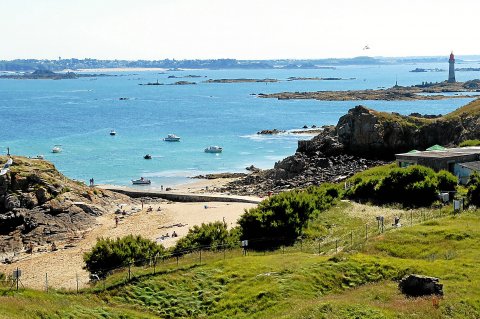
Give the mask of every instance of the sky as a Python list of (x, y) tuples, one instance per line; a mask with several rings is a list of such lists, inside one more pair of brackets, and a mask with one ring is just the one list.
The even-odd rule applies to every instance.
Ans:
[[(480, 54), (480, 44), (478, 40), (478, 14), (480, 10), (480, 1), (475, 0), (294, 0), (19, 0), (0, 0), (0, 61), (21, 58), (54, 59), (58, 58), (137, 59), (157, 60), (162, 59), (208, 59), (225, 58), (248, 59), (310, 59), (336, 57), (340, 58), (360, 56), (417, 56), (448, 55), (452, 50), (458, 55)], [(363, 50), (367, 44), (371, 49)]]

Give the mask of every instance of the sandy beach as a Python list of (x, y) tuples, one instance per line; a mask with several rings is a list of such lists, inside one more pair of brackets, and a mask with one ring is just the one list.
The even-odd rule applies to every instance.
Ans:
[[(238, 219), (245, 210), (256, 206), (256, 204), (244, 203), (212, 202), (198, 202), (188, 203), (172, 202), (160, 199), (153, 199), (143, 204), (140, 200), (133, 199), (123, 208), (127, 214), (121, 215), (118, 226), (115, 225), (115, 215), (114, 210), (97, 218), (95, 227), (85, 232), (82, 239), (69, 243), (57, 243), (58, 250), (53, 252), (47, 247), (35, 247), (33, 254), (22, 253), (15, 258), (17, 261), (11, 264), (0, 266), (0, 272), (10, 275), (17, 267), (22, 271), (21, 282), (25, 287), (40, 289), (44, 289), (47, 276), (49, 288), (62, 289), (76, 289), (78, 275), (79, 288), (88, 286), (89, 274), (84, 269), (83, 254), (91, 249), (95, 244), (98, 237), (116, 238), (131, 234), (143, 236), (167, 247), (173, 246), (178, 239), (186, 235), (190, 227), (204, 223), (224, 220), (229, 227), (234, 227)], [(175, 187), (176, 190), (187, 193), (206, 192), (206, 187), (211, 190), (226, 182), (225, 180), (199, 180), (198, 182)], [(179, 234), (177, 238), (170, 237), (173, 231)], [(38, 248), (47, 250), (47, 252), (37, 252)]]

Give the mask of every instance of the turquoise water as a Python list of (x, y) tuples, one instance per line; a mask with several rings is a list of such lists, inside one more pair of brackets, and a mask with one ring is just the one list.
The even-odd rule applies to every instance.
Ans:
[[(14, 155), (35, 156), (41, 153), (68, 177), (86, 181), (93, 177), (96, 183), (109, 183), (130, 186), (130, 180), (143, 176), (152, 179), (152, 187), (169, 186), (189, 181), (188, 176), (215, 172), (238, 172), (250, 165), (268, 169), (277, 161), (295, 152), (298, 140), (312, 137), (287, 134), (276, 136), (258, 136), (256, 132), (265, 129), (297, 129), (303, 126), (334, 124), (351, 107), (360, 104), (383, 111), (393, 111), (405, 114), (416, 112), (432, 114), (445, 114), (470, 101), (466, 98), (436, 101), (390, 102), (383, 101), (335, 102), (304, 100), (283, 101), (257, 98), (251, 93), (270, 93), (286, 91), (339, 90), (391, 87), (397, 78), (400, 85), (409, 85), (427, 81), (441, 81), (447, 77), (447, 72), (412, 73), (408, 71), (417, 67), (431, 68), (447, 66), (435, 64), (339, 67), (334, 70), (192, 70), (161, 73), (152, 71), (138, 72), (114, 72), (115, 77), (84, 78), (75, 80), (0, 80), (0, 149), (3, 154), (8, 146)], [(138, 83), (155, 82), (170, 83), (181, 80), (198, 82), (212, 78), (273, 78), (285, 80), (289, 77), (316, 77), (356, 78), (352, 80), (330, 81), (283, 81), (276, 83), (199, 84), (182, 86), (139, 86)], [(222, 154), (207, 154), (202, 150), (209, 145), (219, 145), (225, 149)], [(461, 81), (480, 77), (478, 72), (459, 72), (456, 79)], [(183, 138), (178, 144), (161, 141), (169, 133), (175, 133)], [(168, 79), (169, 75), (183, 76), (189, 74), (201, 75), (206, 78)], [(54, 144), (61, 144), (63, 151), (58, 154), (51, 154)], [(144, 160), (143, 156), (148, 153), (153, 156), (153, 160)], [(478, 67), (478, 64), (465, 64), (458, 67)], [(118, 131), (116, 136), (109, 136), (110, 129)], [(129, 100), (118, 100), (127, 96)]]

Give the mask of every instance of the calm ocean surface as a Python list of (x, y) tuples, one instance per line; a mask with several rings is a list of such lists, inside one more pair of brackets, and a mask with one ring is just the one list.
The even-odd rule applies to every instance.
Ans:
[[(472, 99), (457, 99), (433, 101), (396, 102), (376, 101), (350, 102), (332, 102), (308, 100), (283, 101), (257, 98), (251, 93), (270, 93), (286, 91), (341, 90), (392, 87), (397, 76), (399, 85), (410, 85), (428, 81), (442, 81), (447, 78), (447, 72), (412, 73), (407, 71), (416, 68), (449, 68), (446, 64), (417, 64), (386, 66), (347, 66), (329, 70), (192, 70), (161, 73), (150, 71), (141, 72), (133, 71), (109, 73), (119, 76), (111, 77), (85, 78), (74, 80), (0, 80), (0, 152), (4, 154), (8, 145), (13, 155), (34, 156), (42, 154), (68, 177), (86, 181), (93, 177), (96, 183), (131, 185), (130, 180), (143, 176), (152, 179), (151, 187), (170, 186), (191, 181), (188, 177), (213, 172), (240, 172), (250, 165), (268, 169), (277, 161), (294, 153), (299, 139), (306, 139), (312, 136), (279, 135), (275, 136), (258, 136), (256, 132), (265, 129), (297, 129), (303, 126), (336, 124), (340, 116), (355, 105), (362, 104), (378, 110), (408, 114), (414, 112), (433, 114), (445, 114), (468, 102)], [(273, 78), (285, 80), (289, 77), (317, 77), (356, 78), (352, 80), (329, 81), (283, 81), (276, 83), (199, 84), (180, 86), (138, 86), (139, 83), (155, 82), (170, 83), (181, 80), (200, 82), (208, 79), (231, 78)], [(480, 78), (480, 72), (457, 72), (457, 81)], [(208, 145), (219, 145), (225, 149), (222, 154), (209, 154), (202, 152)], [(169, 133), (175, 133), (182, 138), (180, 143), (169, 143), (161, 140)], [(169, 75), (181, 76), (190, 74), (205, 76), (201, 78), (167, 79)], [(63, 153), (52, 154), (51, 150), (55, 144), (62, 144)], [(478, 63), (465, 63), (457, 67), (478, 67)], [(148, 153), (153, 156), (153, 160), (144, 160), (143, 156)], [(118, 131), (116, 136), (109, 136), (110, 129)], [(118, 100), (125, 96), (129, 100)]]

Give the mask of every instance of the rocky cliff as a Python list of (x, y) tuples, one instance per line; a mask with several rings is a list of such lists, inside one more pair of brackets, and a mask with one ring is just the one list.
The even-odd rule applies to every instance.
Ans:
[[(480, 139), (480, 100), (475, 100), (467, 105), (445, 116), (435, 118), (412, 116), (405, 116), (395, 113), (378, 112), (359, 105), (340, 118), (336, 127), (329, 130), (308, 141), (299, 142), (299, 147), (297, 151), (304, 152), (311, 150), (324, 149), (328, 152), (332, 151), (370, 158), (393, 159), (395, 154), (409, 151), (413, 149), (423, 150), (433, 145), (454, 146), (467, 139)], [(333, 151), (327, 145), (333, 145)]]
[[(30, 242), (40, 245), (53, 241), (64, 240), (80, 236), (81, 232), (94, 225), (96, 216), (101, 215), (114, 208), (118, 203), (128, 201), (126, 196), (91, 187), (87, 187), (83, 183), (70, 180), (58, 172), (52, 164), (43, 160), (12, 156), (13, 162), (6, 174), (0, 176), (0, 254), (20, 250)], [(0, 164), (4, 164), (9, 159), (5, 156), (0, 156)]]
[(405, 116), (395, 113), (378, 112), (359, 105), (340, 118), (336, 126), (323, 127), (323, 131), (311, 140), (299, 141), (296, 153), (276, 163), (273, 169), (254, 173), (227, 186), (224, 191), (241, 194), (256, 194), (270, 192), (277, 192), (294, 188), (300, 188), (327, 182), (339, 181), (367, 168), (385, 163), (394, 159), (395, 154), (409, 151), (413, 149), (423, 150), (433, 145), (454, 146), (467, 139), (480, 139), (480, 99), (444, 116), (421, 116), (417, 113), (410, 116)]

